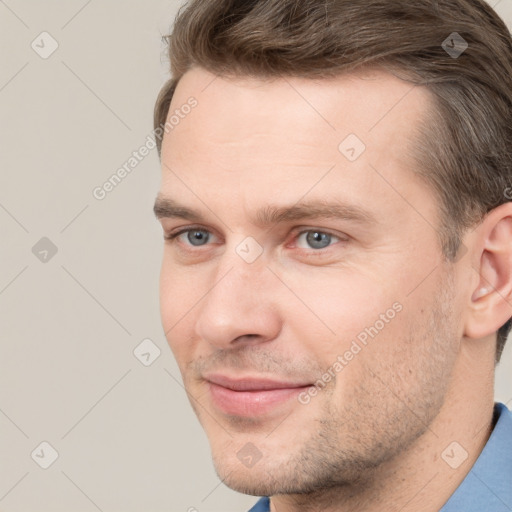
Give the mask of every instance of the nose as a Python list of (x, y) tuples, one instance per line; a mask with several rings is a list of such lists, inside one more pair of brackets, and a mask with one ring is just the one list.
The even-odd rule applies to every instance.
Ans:
[(260, 344), (276, 338), (280, 332), (282, 324), (279, 314), (278, 300), (280, 295), (277, 287), (279, 282), (262, 261), (254, 262), (250, 264), (242, 260), (238, 255), (234, 254), (214, 274), (215, 278), (209, 284), (207, 293), (201, 302), (195, 328), (197, 336), (217, 348), (222, 349), (242, 344)]

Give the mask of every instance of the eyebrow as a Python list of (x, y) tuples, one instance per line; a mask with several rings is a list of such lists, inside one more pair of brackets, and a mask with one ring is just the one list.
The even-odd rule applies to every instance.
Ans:
[[(377, 224), (377, 219), (374, 214), (356, 205), (345, 204), (335, 201), (315, 200), (313, 201), (302, 201), (290, 206), (267, 205), (258, 210), (251, 220), (254, 225), (263, 228), (275, 224), (301, 220), (323, 218), (345, 220), (367, 225)], [(180, 204), (171, 198), (158, 195), (153, 210), (157, 219), (168, 218), (179, 218), (193, 222), (207, 222), (205, 216), (200, 212)]]

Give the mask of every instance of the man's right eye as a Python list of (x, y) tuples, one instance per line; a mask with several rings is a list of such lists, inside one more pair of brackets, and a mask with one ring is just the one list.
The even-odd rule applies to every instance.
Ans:
[(199, 247), (205, 245), (209, 240), (212, 234), (207, 230), (200, 228), (190, 228), (190, 227), (164, 236), (164, 239), (173, 242), (183, 235), (187, 235), (180, 240), (181, 243), (195, 247)]

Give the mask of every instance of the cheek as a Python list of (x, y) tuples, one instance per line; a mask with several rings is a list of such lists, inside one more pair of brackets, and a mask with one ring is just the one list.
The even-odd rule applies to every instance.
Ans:
[[(160, 312), (163, 329), (169, 345), (180, 366), (192, 348), (191, 341), (190, 328), (194, 313), (194, 307), (198, 302), (202, 295), (198, 287), (193, 285), (194, 281), (184, 271), (178, 271), (166, 262), (164, 257), (164, 262), (161, 270), (159, 287), (160, 299)], [(195, 278), (197, 281), (197, 274)]]
[(159, 285), (161, 314), (163, 321), (167, 323), (167, 328), (171, 328), (175, 324), (181, 319), (180, 323), (186, 321), (188, 317), (187, 313), (193, 309), (194, 305), (198, 303), (204, 292), (199, 284), (206, 283), (205, 276), (200, 275), (200, 270), (194, 266), (189, 268), (177, 265), (173, 258), (167, 252), (167, 248), (165, 248), (160, 275)]
[(166, 268), (165, 261), (162, 266), (159, 285), (160, 301), (160, 311), (163, 327), (166, 335), (175, 322), (175, 319), (177, 315), (176, 310), (176, 298), (178, 291), (174, 281), (171, 278), (171, 272)]
[(394, 288), (392, 283), (388, 286), (376, 285), (372, 277), (352, 274), (341, 269), (332, 269), (329, 273), (324, 269), (315, 276), (309, 271), (307, 276), (294, 276), (294, 292), (299, 300), (293, 301), (288, 312), (303, 333), (308, 332), (312, 347), (317, 353), (321, 351), (332, 359), (349, 348), (354, 339), (362, 342), (388, 330), (391, 323), (398, 323), (402, 308), (400, 291)]

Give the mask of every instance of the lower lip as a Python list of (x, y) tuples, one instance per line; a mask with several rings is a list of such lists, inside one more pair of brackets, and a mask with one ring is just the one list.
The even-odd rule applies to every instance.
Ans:
[(215, 384), (210, 382), (209, 386), (212, 399), (215, 405), (226, 414), (238, 416), (250, 417), (270, 412), (292, 398), (296, 397), (309, 386), (302, 387), (252, 391), (235, 391)]

